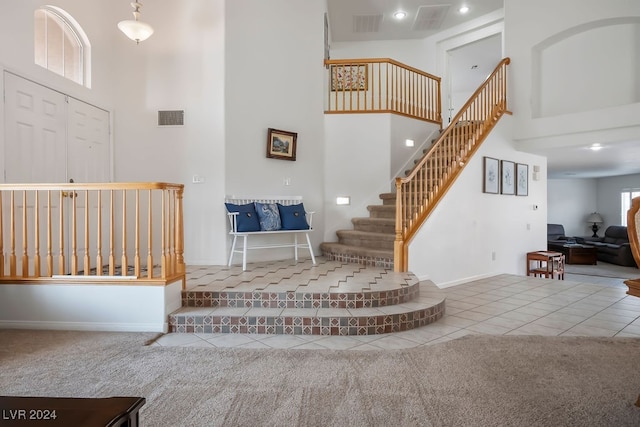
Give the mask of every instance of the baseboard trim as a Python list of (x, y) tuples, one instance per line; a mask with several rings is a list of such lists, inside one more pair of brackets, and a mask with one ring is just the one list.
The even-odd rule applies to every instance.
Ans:
[(40, 321), (16, 321), (0, 320), (0, 329), (18, 329), (41, 330), (57, 330), (115, 332), (157, 332), (166, 333), (168, 330), (168, 322), (162, 323), (115, 323), (81, 322), (62, 322)]

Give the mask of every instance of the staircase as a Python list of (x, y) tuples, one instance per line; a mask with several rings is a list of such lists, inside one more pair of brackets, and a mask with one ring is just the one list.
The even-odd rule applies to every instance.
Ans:
[(503, 114), (508, 113), (506, 106), (506, 66), (511, 61), (506, 57), (459, 111), (448, 126), (410, 171), (406, 171), (406, 178), (396, 178), (397, 193), (380, 194), (382, 205), (368, 206), (369, 218), (356, 218), (352, 220), (355, 229), (337, 231), (338, 243), (321, 243), (322, 255), (332, 260), (385, 268), (392, 268), (397, 272), (408, 271), (408, 245), (438, 203), (444, 196)]
[(395, 237), (395, 218), (396, 214), (395, 203), (396, 193), (384, 193), (380, 195), (382, 205), (368, 205), (369, 217), (352, 218), (353, 230), (340, 230), (336, 232), (339, 239), (337, 243), (331, 242), (322, 243), (320, 247), (324, 256), (329, 260), (352, 263), (388, 269), (393, 269), (393, 253)]

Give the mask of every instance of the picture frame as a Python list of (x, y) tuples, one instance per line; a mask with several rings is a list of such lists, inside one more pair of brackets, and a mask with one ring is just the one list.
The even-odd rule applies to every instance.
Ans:
[(484, 179), (483, 182), (483, 192), (491, 194), (499, 194), (499, 185), (500, 179), (499, 168), (500, 164), (498, 159), (493, 158), (489, 157), (484, 157), (483, 170)]
[(516, 196), (528, 196), (528, 165), (524, 164), (516, 163)]
[(331, 91), (359, 91), (368, 90), (368, 70), (366, 64), (347, 64), (345, 65), (331, 65), (330, 75), (331, 81)]
[(297, 133), (272, 128), (268, 128), (267, 149), (267, 158), (270, 158), (295, 161), (296, 157)]
[(501, 160), (501, 194), (508, 195), (515, 195), (515, 163), (511, 161)]

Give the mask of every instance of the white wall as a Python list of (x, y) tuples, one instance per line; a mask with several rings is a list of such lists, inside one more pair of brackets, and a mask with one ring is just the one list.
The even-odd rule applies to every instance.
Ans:
[(94, 285), (83, 283), (51, 284), (44, 286), (40, 284), (3, 284), (0, 288), (0, 327), (16, 329), (86, 330), (152, 332), (168, 332), (168, 315), (181, 307), (182, 281), (167, 286), (105, 285)]
[[(323, 121), (324, 67), (322, 63), (324, 44), (324, 1), (273, 0), (266, 2), (259, 0), (227, 1), (225, 14), (226, 28), (226, 54), (225, 58), (226, 78), (225, 126), (226, 130), (225, 170), (226, 193), (237, 195), (302, 195), (306, 210), (315, 211), (312, 238), (315, 247), (322, 242), (324, 217), (323, 195), (325, 167), (324, 162), (325, 143)], [(273, 128), (297, 133), (296, 161), (266, 158), (267, 128)], [(255, 251), (251, 256), (251, 260), (268, 259), (275, 256), (267, 251)], [(225, 242), (225, 234), (216, 234), (216, 240)], [(290, 178), (290, 186), (283, 185), (285, 178)], [(222, 215), (215, 214), (216, 221)]]
[[(571, 77), (582, 89), (574, 89), (573, 82), (568, 82), (569, 93), (562, 87), (562, 93), (582, 99), (585, 95), (576, 96), (577, 92), (588, 93), (589, 111), (578, 112), (554, 111), (552, 116), (537, 117), (535, 110), (540, 90), (557, 91), (559, 85), (540, 82), (542, 71), (548, 76), (551, 70), (541, 70), (534, 60), (539, 53), (540, 45), (560, 37), (565, 31), (573, 29), (590, 30), (600, 27), (605, 23), (623, 20), (638, 20), (640, 16), (640, 2), (623, 0), (564, 0), (560, 2), (553, 0), (542, 0), (534, 2), (527, 2), (520, 0), (505, 0), (505, 54), (511, 58), (511, 75), (518, 76), (510, 81), (511, 107), (517, 122), (514, 134), (520, 148), (524, 150), (537, 144), (581, 145), (587, 137), (590, 143), (596, 142), (619, 141), (638, 137), (640, 130), (637, 119), (640, 115), (640, 102), (629, 105), (612, 105), (608, 95), (592, 98), (601, 92), (589, 90), (590, 86), (601, 84), (596, 78), (602, 74), (601, 64), (595, 67), (596, 73), (582, 69)], [(617, 94), (621, 88), (628, 94), (635, 91), (638, 72), (638, 62), (632, 59), (610, 64), (609, 59), (625, 57), (625, 52), (632, 52), (633, 56), (638, 50), (638, 40), (633, 31), (617, 32), (625, 35), (626, 39), (600, 45), (611, 37), (596, 42), (593, 51), (614, 53), (600, 56), (596, 61), (609, 64), (607, 77), (620, 80), (606, 83), (616, 85)], [(570, 60), (581, 53), (565, 51), (566, 60)], [(625, 66), (625, 71), (611, 72), (617, 66)], [(549, 93), (542, 97), (551, 100), (553, 95)], [(596, 37), (585, 37), (593, 41)], [(573, 44), (568, 42), (565, 47)]]
[(584, 222), (589, 214), (598, 210), (597, 183), (598, 179), (549, 179), (547, 185), (548, 219), (548, 223), (555, 224), (562, 224), (565, 230), (565, 235), (570, 236), (592, 236), (591, 225)]
[(428, 61), (429, 53), (426, 49), (424, 41), (418, 39), (416, 40), (389, 40), (362, 42), (332, 42), (330, 46), (330, 59), (383, 58), (389, 58), (402, 63), (435, 75), (435, 73)]
[[(503, 117), (460, 175), (445, 197), (438, 205), (409, 246), (409, 269), (421, 279), (430, 279), (439, 286), (447, 286), (478, 278), (504, 273), (525, 275), (526, 271), (525, 257), (527, 252), (546, 248), (546, 229), (547, 219), (546, 158), (514, 150), (510, 137), (514, 121), (509, 115)], [(529, 164), (529, 187), (528, 196), (501, 195), (482, 193), (483, 156)], [(540, 166), (540, 180), (534, 182), (532, 175), (534, 165)], [(538, 210), (533, 209), (534, 204), (538, 205)]]
[(636, 189), (640, 188), (640, 174), (629, 175), (601, 178), (597, 179), (597, 211), (602, 215), (604, 222), (602, 229), (599, 235), (603, 234), (605, 229), (610, 225), (621, 225), (621, 205), (620, 194), (623, 190)]

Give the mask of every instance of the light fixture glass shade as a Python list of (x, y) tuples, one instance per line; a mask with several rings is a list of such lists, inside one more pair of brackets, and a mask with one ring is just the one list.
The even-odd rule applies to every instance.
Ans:
[(128, 38), (137, 42), (144, 41), (152, 35), (154, 31), (150, 25), (140, 21), (134, 20), (126, 20), (118, 22), (118, 27)]
[(600, 214), (599, 214), (595, 212), (589, 215), (586, 221), (588, 223), (602, 223), (604, 222), (603, 219)]

